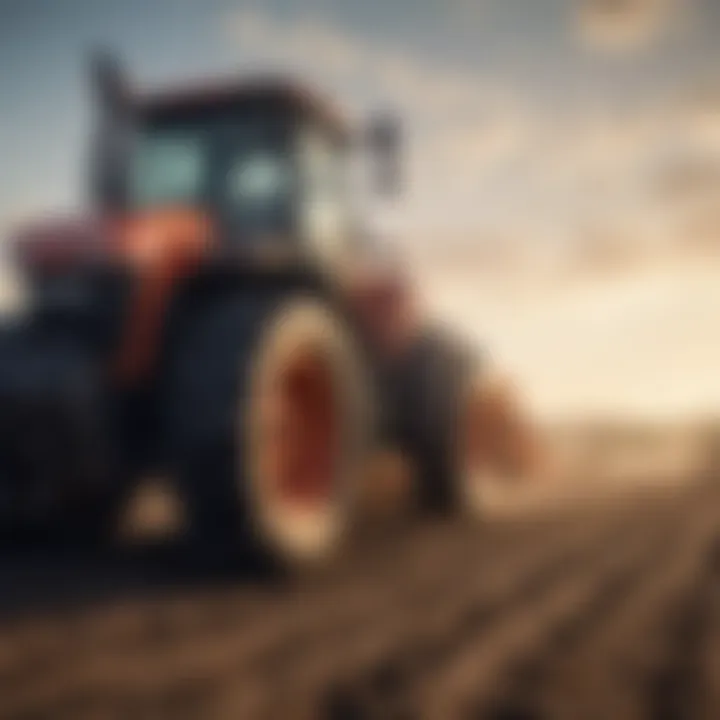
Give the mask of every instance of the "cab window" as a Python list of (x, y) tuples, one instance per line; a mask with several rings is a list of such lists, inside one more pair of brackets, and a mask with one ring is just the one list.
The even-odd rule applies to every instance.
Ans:
[(351, 226), (346, 153), (328, 138), (316, 131), (309, 131), (301, 136), (300, 149), (300, 165), (302, 177), (300, 207), (301, 223), (305, 236), (324, 253), (335, 253), (341, 251), (348, 241)]

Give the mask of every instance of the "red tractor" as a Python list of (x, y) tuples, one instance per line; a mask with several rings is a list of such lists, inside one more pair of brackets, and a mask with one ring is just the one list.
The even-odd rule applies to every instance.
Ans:
[(520, 473), (531, 457), (525, 426), (506, 395), (492, 391), (469, 350), (419, 318), (408, 282), (398, 267), (379, 257), (353, 213), (347, 170), (350, 153), (363, 142), (374, 149), (381, 182), (390, 191), (397, 183), (397, 130), (392, 122), (377, 121), (370, 132), (353, 132), (319, 97), (285, 80), (261, 79), (150, 94), (133, 92), (114, 63), (104, 56), (92, 65), (99, 122), (92, 160), (93, 209), (83, 220), (45, 222), (16, 233), (14, 249), (29, 290), (28, 308), (0, 333), (0, 525), (95, 535), (107, 528), (140, 479), (159, 472), (173, 478), (188, 510), (190, 533), (211, 542), (251, 544), (291, 564), (315, 563), (333, 552), (353, 526), (369, 456), (382, 444), (400, 448), (416, 467), (416, 504), (432, 512), (472, 505), (484, 467), (510, 474)]

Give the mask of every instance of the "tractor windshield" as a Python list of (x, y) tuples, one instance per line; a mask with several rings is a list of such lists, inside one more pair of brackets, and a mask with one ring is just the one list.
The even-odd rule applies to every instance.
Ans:
[(280, 122), (268, 121), (268, 117), (250, 116), (231, 117), (227, 116), (183, 118), (149, 122), (139, 130), (134, 146), (129, 176), (129, 199), (132, 207), (143, 208), (181, 204), (208, 207), (226, 224), (242, 233), (253, 232), (281, 232), (288, 227), (293, 194), (294, 176), (292, 159), (288, 149), (287, 133)]

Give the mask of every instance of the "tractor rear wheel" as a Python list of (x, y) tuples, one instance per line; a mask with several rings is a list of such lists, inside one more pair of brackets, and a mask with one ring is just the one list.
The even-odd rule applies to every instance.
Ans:
[(179, 440), (183, 481), (193, 530), (203, 539), (245, 543), (287, 566), (315, 566), (331, 559), (352, 528), (358, 503), (359, 483), (371, 449), (373, 425), (369, 386), (352, 334), (334, 311), (320, 299), (298, 295), (278, 301), (251, 304), (241, 299), (219, 308), (187, 337), (178, 369), (186, 384), (178, 388), (184, 409), (180, 414), (194, 414), (196, 420), (182, 424)]

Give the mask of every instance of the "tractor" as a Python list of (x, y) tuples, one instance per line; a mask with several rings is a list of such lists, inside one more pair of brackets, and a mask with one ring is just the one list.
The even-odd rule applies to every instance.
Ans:
[(380, 191), (392, 194), (399, 186), (400, 131), (386, 115), (361, 128), (352, 127), (325, 98), (287, 78), (258, 77), (151, 92), (132, 88), (115, 59), (103, 54), (92, 61), (90, 75), (96, 120), (89, 165), (90, 206), (84, 218), (43, 220), (19, 229), (10, 239), (15, 261), (27, 284), (27, 305), (0, 327), (0, 526), (13, 531), (27, 527), (100, 540), (142, 478), (159, 474), (172, 478), (187, 510), (189, 536), (205, 542), (254, 548), (291, 567), (317, 565), (335, 554), (356, 523), (368, 461), (379, 447), (396, 446), (415, 467), (414, 502), (424, 512), (473, 511), (479, 506), (486, 469), (512, 476), (522, 472), (531, 454), (525, 425), (513, 402), (489, 380), (470, 348), (421, 316), (412, 284), (399, 261), (381, 252), (357, 216), (349, 168), (358, 150), (369, 151)]

